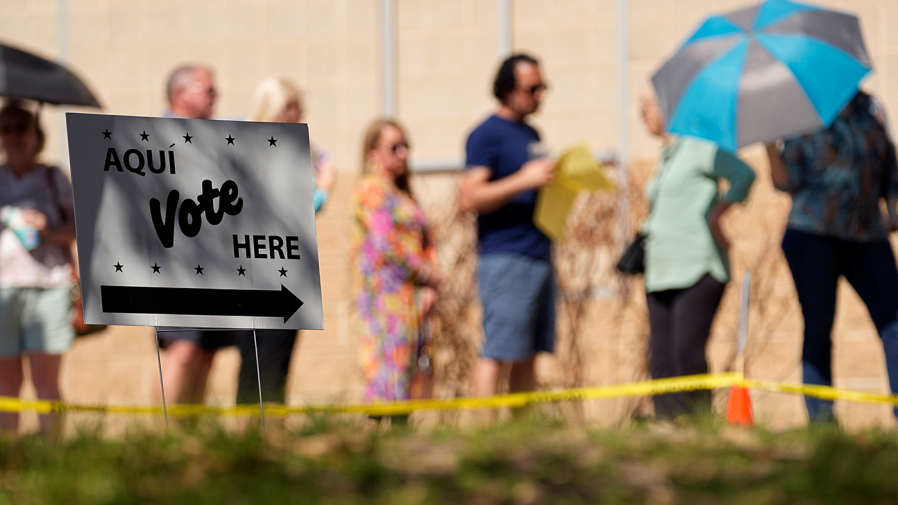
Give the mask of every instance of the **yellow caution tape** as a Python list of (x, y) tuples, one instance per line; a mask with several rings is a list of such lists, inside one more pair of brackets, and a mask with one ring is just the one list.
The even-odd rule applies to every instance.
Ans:
[[(461, 398), (442, 400), (432, 399), (370, 404), (309, 406), (291, 407), (276, 404), (264, 405), (265, 416), (284, 416), (294, 414), (333, 413), (356, 413), (374, 416), (400, 415), (419, 410), (446, 410), (515, 407), (520, 407), (533, 403), (576, 400), (588, 400), (643, 396), (679, 392), (716, 389), (737, 386), (768, 391), (807, 395), (829, 400), (841, 400), (898, 405), (898, 396), (842, 390), (826, 386), (800, 385), (751, 379), (747, 379), (736, 373), (718, 373), (654, 380), (625, 384), (521, 393), (478, 398)], [(164, 414), (163, 406), (140, 406), (84, 405), (42, 400), (26, 401), (8, 397), (0, 397), (0, 411), (7, 412), (35, 411), (39, 413), (80, 412), (123, 414)], [(176, 404), (168, 407), (168, 414), (177, 417), (184, 417), (204, 415), (253, 415), (260, 412), (259, 404), (239, 405), (228, 407)]]
[(811, 396), (827, 400), (841, 400), (870, 403), (880, 403), (898, 405), (898, 396), (839, 389), (828, 386), (792, 384), (752, 379), (743, 379), (742, 384), (746, 388)]
[[(374, 416), (397, 415), (407, 414), (417, 410), (448, 410), (511, 407), (521, 407), (531, 403), (571, 400), (605, 399), (610, 398), (640, 396), (706, 389), (729, 387), (739, 382), (741, 378), (737, 373), (721, 373), (662, 379), (626, 384), (509, 394), (491, 397), (417, 400), (383, 403), (347, 405), (308, 406), (292, 407), (273, 404), (264, 406), (265, 415), (282, 416), (293, 414), (328, 413), (360, 413)], [(146, 406), (82, 405), (40, 400), (34, 401), (23, 401), (16, 398), (0, 397), (0, 411), (13, 412), (28, 410), (40, 413), (69, 412), (85, 412), (127, 414), (163, 414), (163, 406)], [(168, 414), (178, 417), (205, 415), (252, 415), (260, 412), (259, 404), (239, 405), (232, 407), (214, 407), (202, 405), (175, 404), (168, 407)]]

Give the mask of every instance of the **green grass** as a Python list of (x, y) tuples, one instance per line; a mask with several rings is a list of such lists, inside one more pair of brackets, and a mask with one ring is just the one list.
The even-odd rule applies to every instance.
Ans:
[(209, 425), (188, 433), (134, 433), (114, 440), (86, 432), (57, 443), (35, 436), (0, 439), (0, 504), (241, 504), (260, 503), (283, 504), (534, 504), (538, 503), (763, 504), (898, 504), (898, 432), (873, 431), (851, 434), (830, 428), (773, 433), (758, 429), (736, 429), (708, 419), (677, 426), (643, 425), (616, 431), (583, 428), (545, 421), (514, 422), (487, 429), (364, 430), (361, 423), (331, 422), (323, 417), (292, 433), (273, 431), (263, 438), (255, 429), (237, 435)]

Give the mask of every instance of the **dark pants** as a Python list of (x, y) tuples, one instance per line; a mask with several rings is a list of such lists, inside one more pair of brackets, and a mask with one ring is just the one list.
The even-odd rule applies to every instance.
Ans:
[[(262, 400), (268, 402), (285, 403), (286, 381), (293, 349), (297, 336), (297, 330), (256, 330), (262, 387)], [(253, 331), (239, 331), (237, 337), (237, 343), (242, 359), (238, 377), (237, 398), (237, 404), (259, 403), (259, 383), (257, 378), (256, 359), (256, 353), (253, 338)]]
[[(839, 277), (844, 276), (866, 305), (883, 343), (887, 369), (892, 392), (898, 392), (898, 283), (898, 268), (888, 240), (872, 242), (858, 242), (820, 236), (788, 229), (783, 240), (783, 249), (794, 280), (805, 323), (802, 356), (803, 381), (807, 384), (832, 385), (831, 353), (832, 347), (831, 332), (835, 315), (838, 283)], [(832, 402), (809, 397), (805, 399), (811, 421), (825, 421), (833, 419)]]
[[(726, 286), (707, 274), (694, 285), (688, 288), (647, 293), (647, 298), (651, 330), (650, 347), (650, 371), (653, 379), (658, 379), (708, 373), (708, 367), (705, 348), (712, 323)], [(710, 391), (695, 391), (654, 396), (656, 418), (671, 418), (678, 415), (703, 410), (710, 410)]]

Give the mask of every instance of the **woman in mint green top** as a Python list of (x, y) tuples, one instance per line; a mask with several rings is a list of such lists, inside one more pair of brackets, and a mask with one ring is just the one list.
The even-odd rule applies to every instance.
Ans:
[[(719, 217), (731, 203), (744, 202), (755, 178), (754, 172), (743, 162), (733, 155), (717, 148), (716, 143), (685, 137), (672, 140), (664, 147), (656, 174), (647, 186), (646, 194), (651, 206), (650, 214), (643, 229), (646, 234), (646, 290), (650, 292), (690, 287), (708, 273), (720, 283), (726, 283), (731, 279), (727, 249), (729, 244), (719, 228)], [(721, 178), (729, 180), (729, 189), (722, 197), (719, 193), (718, 182)]]
[[(755, 178), (754, 172), (738, 158), (707, 141), (686, 137), (673, 139), (664, 134), (662, 117), (655, 103), (647, 101), (643, 103), (643, 116), (649, 131), (665, 141), (658, 169), (646, 189), (651, 211), (643, 228), (645, 235), (645, 280), (651, 329), (650, 350), (650, 370), (653, 379), (708, 373), (705, 349), (712, 322), (731, 274), (728, 255), (729, 242), (720, 225), (721, 217), (733, 203), (744, 201)], [(656, 417), (666, 418), (710, 408), (710, 392), (702, 391), (654, 396)], [(728, 180), (730, 189), (722, 196), (719, 189), (720, 178)]]

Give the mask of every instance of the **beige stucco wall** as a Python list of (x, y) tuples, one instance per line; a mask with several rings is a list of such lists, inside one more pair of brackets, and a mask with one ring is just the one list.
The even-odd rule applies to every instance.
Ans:
[[(268, 74), (283, 74), (295, 79), (306, 92), (307, 120), (316, 141), (332, 150), (341, 168), (356, 169), (359, 138), (366, 123), (381, 111), (380, 0), (215, 0), (131, 2), (108, 0), (5, 0), (0, 3), (0, 31), (4, 41), (55, 58), (63, 48), (70, 65), (92, 85), (110, 114), (156, 115), (164, 109), (163, 86), (168, 72), (179, 62), (204, 62), (216, 68), (220, 94), (218, 116), (245, 117), (253, 87)], [(489, 84), (499, 60), (499, 11), (495, 0), (396, 0), (397, 115), (407, 123), (415, 140), (415, 159), (461, 158), (465, 134), (493, 105)], [(534, 118), (549, 145), (558, 150), (582, 140), (599, 150), (618, 146), (617, 0), (515, 0), (511, 2), (512, 48), (540, 56), (551, 88), (541, 112)], [(746, 4), (741, 0), (630, 0), (628, 69), (631, 155), (652, 156), (654, 146), (638, 122), (638, 95), (647, 88), (650, 75), (708, 12), (728, 10)], [(898, 80), (889, 77), (898, 71), (898, 0), (825, 0), (819, 4), (859, 13), (875, 69), (866, 86), (882, 97), (891, 111), (898, 106)], [(59, 158), (57, 112), (52, 106), (44, 113), (50, 136), (47, 159)], [(64, 40), (59, 40), (60, 22), (68, 32)], [(65, 5), (66, 15), (60, 20), (58, 6)]]
[[(64, 51), (68, 64), (92, 86), (109, 114), (157, 115), (164, 110), (163, 86), (169, 70), (182, 62), (203, 62), (215, 68), (220, 95), (217, 112), (222, 117), (246, 116), (253, 87), (268, 74), (283, 74), (296, 80), (305, 91), (306, 118), (314, 141), (331, 151), (341, 172), (336, 194), (318, 221), (326, 331), (304, 332), (296, 353), (291, 378), (291, 403), (358, 398), (359, 386), (348, 280), (348, 193), (358, 165), (360, 139), (365, 125), (381, 111), (380, 0), (155, 0), (149, 3), (112, 0), (1, 0), (0, 5), (0, 40), (54, 58)], [(499, 59), (499, 8), (495, 0), (395, 0), (396, 82), (397, 115), (408, 127), (413, 144), (413, 160), (461, 160), (466, 133), (495, 106), (489, 90)], [(541, 59), (550, 88), (543, 109), (532, 119), (555, 152), (582, 141), (595, 150), (616, 150), (621, 140), (618, 124), (617, 0), (512, 0), (512, 49), (531, 52)], [(155, 353), (149, 329), (119, 328), (78, 343), (66, 362), (63, 381), (66, 397), (76, 401), (130, 403), (151, 401), (157, 384)], [(627, 105), (631, 157), (636, 160), (652, 159), (658, 146), (640, 127), (637, 97), (647, 88), (650, 75), (703, 17), (713, 10), (726, 10), (745, 4), (744, 0), (630, 0)], [(876, 72), (866, 85), (883, 99), (894, 117), (898, 102), (898, 0), (827, 0), (819, 3), (859, 13)], [(215, 367), (210, 402), (223, 404), (232, 401), (238, 356), (233, 350), (222, 352)], [(431, 209), (452, 200), (457, 185), (454, 176), (422, 176), (419, 195)], [(881, 391), (883, 380), (880, 368), (844, 367), (842, 359), (836, 369), (842, 384)], [(58, 108), (46, 107), (42, 118), (50, 136), (45, 158), (56, 163), (64, 149)], [(793, 357), (801, 322), (794, 320), (766, 348), (781, 346)], [(869, 323), (857, 329), (840, 321), (836, 334), (876, 343)], [(757, 368), (795, 381), (798, 375), (775, 362)], [(587, 381), (606, 384), (628, 375), (606, 376), (598, 369)], [(715, 339), (726, 356), (731, 334)], [(780, 223), (785, 208), (781, 202), (771, 219)], [(596, 360), (609, 360), (597, 339)], [(783, 277), (783, 299), (790, 297), (790, 281)], [(800, 420), (800, 409), (792, 402), (789, 416)], [(761, 207), (776, 195), (755, 196)]]

